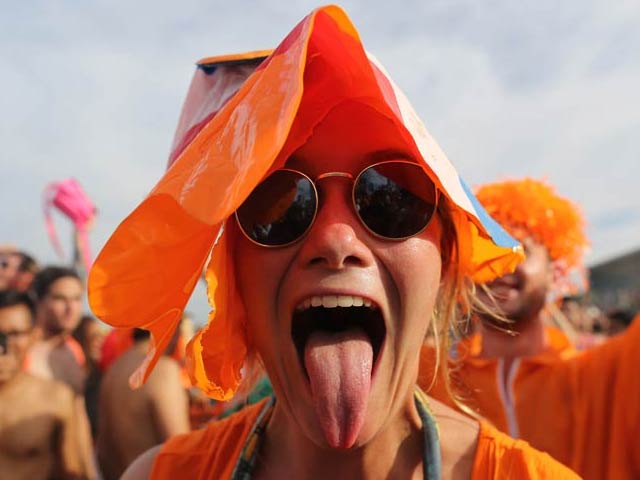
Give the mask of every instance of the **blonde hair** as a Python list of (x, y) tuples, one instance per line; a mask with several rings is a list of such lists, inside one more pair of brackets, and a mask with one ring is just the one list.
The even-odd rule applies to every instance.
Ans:
[(508, 326), (511, 321), (500, 315), (494, 298), (484, 285), (479, 285), (487, 294), (488, 302), (482, 301), (476, 293), (478, 287), (469, 276), (463, 274), (460, 267), (458, 238), (451, 214), (451, 205), (447, 199), (443, 199), (438, 211), (443, 227), (441, 246), (443, 270), (441, 286), (437, 297), (425, 343), (432, 339), (435, 356), (431, 371), (420, 372), (421, 385), (428, 392), (438, 380), (442, 382), (446, 395), (459, 410), (476, 419), (481, 419), (481, 416), (467, 405), (464, 390), (454, 388), (452, 381), (456, 368), (462, 364), (449, 354), (456, 341), (470, 333), (472, 329), (471, 320), (473, 315), (477, 313), (491, 316), (496, 319), (498, 325), (503, 322), (505, 331), (509, 331)]

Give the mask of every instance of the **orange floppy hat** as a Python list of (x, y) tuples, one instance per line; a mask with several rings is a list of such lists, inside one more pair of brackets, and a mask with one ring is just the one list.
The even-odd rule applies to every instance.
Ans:
[(166, 173), (143, 202), (120, 224), (97, 258), (89, 276), (89, 300), (95, 315), (113, 326), (150, 329), (153, 344), (143, 365), (130, 378), (134, 387), (144, 381), (168, 342), (209, 256), (206, 274), (211, 311), (208, 325), (193, 338), (187, 348), (187, 367), (193, 383), (215, 399), (229, 399), (238, 387), (247, 350), (244, 307), (236, 289), (232, 255), (236, 228), (225, 228), (232, 215), (262, 179), (273, 170), (282, 167), (288, 156), (307, 141), (313, 130), (331, 110), (347, 100), (364, 104), (389, 120), (411, 152), (453, 206), (451, 214), (458, 238), (460, 270), (476, 281), (486, 281), (512, 270), (523, 257), (521, 247), (485, 212), (381, 65), (364, 50), (354, 26), (338, 6), (320, 7), (302, 20), (274, 51), (204, 59), (200, 62), (184, 107)]

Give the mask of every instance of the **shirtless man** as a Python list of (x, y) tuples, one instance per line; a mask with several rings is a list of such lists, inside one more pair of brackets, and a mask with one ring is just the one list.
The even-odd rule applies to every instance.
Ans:
[(85, 409), (84, 394), (86, 376), (85, 367), (86, 359), (80, 345), (71, 335), (81, 321), (83, 303), (84, 285), (76, 271), (65, 267), (51, 266), (43, 269), (35, 277), (32, 284), (32, 290), (36, 298), (36, 322), (41, 338), (32, 345), (27, 360), (27, 370), (35, 376), (65, 383), (74, 390), (77, 416), (76, 421), (80, 439), (79, 446), (84, 467), (91, 478), (96, 476), (89, 420)]
[(37, 323), (43, 338), (34, 344), (29, 353), (29, 371), (35, 375), (64, 382), (79, 394), (83, 394), (85, 377), (84, 369), (85, 357), (79, 344), (71, 335), (81, 320), (84, 286), (78, 274), (72, 269), (52, 266), (44, 269), (35, 276), (32, 286), (37, 302)]
[[(99, 400), (98, 459), (105, 480), (117, 480), (134, 459), (148, 449), (165, 441), (171, 436), (189, 431), (188, 398), (180, 377), (180, 368), (177, 362), (167, 355), (161, 357), (146, 384), (138, 390), (131, 390), (128, 378), (143, 360), (149, 347), (149, 336), (147, 331), (135, 329), (133, 333), (134, 343), (132, 347), (113, 363), (103, 378)], [(172, 351), (172, 344), (166, 351)]]
[(63, 384), (38, 378), (22, 371), (21, 367), (32, 338), (34, 318), (34, 305), (26, 294), (11, 290), (0, 293), (0, 478), (7, 480), (71, 479), (86, 478), (81, 472), (76, 437), (73, 392)]

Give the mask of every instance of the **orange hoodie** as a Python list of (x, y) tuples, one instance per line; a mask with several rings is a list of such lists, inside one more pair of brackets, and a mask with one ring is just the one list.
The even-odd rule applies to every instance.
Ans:
[[(221, 479), (229, 479), (266, 400), (258, 404), (252, 405), (221, 421), (212, 423), (204, 429), (175, 437), (166, 442), (156, 457), (150, 479), (155, 480), (172, 480), (176, 478), (186, 478), (190, 480)], [(578, 479), (577, 475), (553, 460), (547, 455), (533, 449), (526, 442), (514, 440), (481, 422), (472, 476), (472, 480), (504, 479), (509, 478), (522, 480), (531, 479)]]
[[(524, 439), (534, 447), (549, 454), (587, 479), (625, 479), (640, 478), (640, 448), (637, 443), (637, 436), (640, 431), (640, 383), (637, 370), (640, 366), (640, 320), (636, 319), (627, 332), (599, 346), (577, 354), (556, 334), (551, 335), (550, 349), (538, 355), (515, 360), (508, 372), (504, 372), (504, 363), (501, 359), (480, 357), (482, 339), (477, 334), (461, 342), (458, 348), (458, 359), (452, 363), (452, 386), (462, 402), (512, 437)], [(426, 392), (431, 384), (433, 352), (425, 346), (421, 360), (419, 384)], [(438, 380), (429, 391), (429, 395), (452, 406), (456, 406), (445, 391), (442, 381)]]

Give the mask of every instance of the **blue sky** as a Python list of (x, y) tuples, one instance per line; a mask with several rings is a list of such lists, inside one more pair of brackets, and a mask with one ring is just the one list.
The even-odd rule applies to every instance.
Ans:
[[(640, 2), (595, 0), (539, 1), (416, 0), (401, 2), (359, 0), (342, 3), (361, 33), (365, 46), (376, 55), (410, 99), (426, 125), (470, 185), (503, 178), (529, 176), (546, 179), (583, 207), (593, 248), (586, 260), (591, 264), (640, 247), (640, 54)], [(0, 19), (1, 161), (4, 178), (0, 192), (0, 243), (13, 243), (35, 254), (43, 263), (57, 260), (47, 239), (41, 209), (41, 192), (48, 181), (76, 176), (101, 210), (90, 239), (96, 253), (117, 225), (138, 204), (162, 174), (181, 106), (197, 59), (212, 55), (273, 47), (318, 3), (265, 1), (37, 1), (4, 2)], [(66, 220), (56, 218), (63, 241), (71, 235)], [(192, 308), (205, 311), (201, 290)]]

